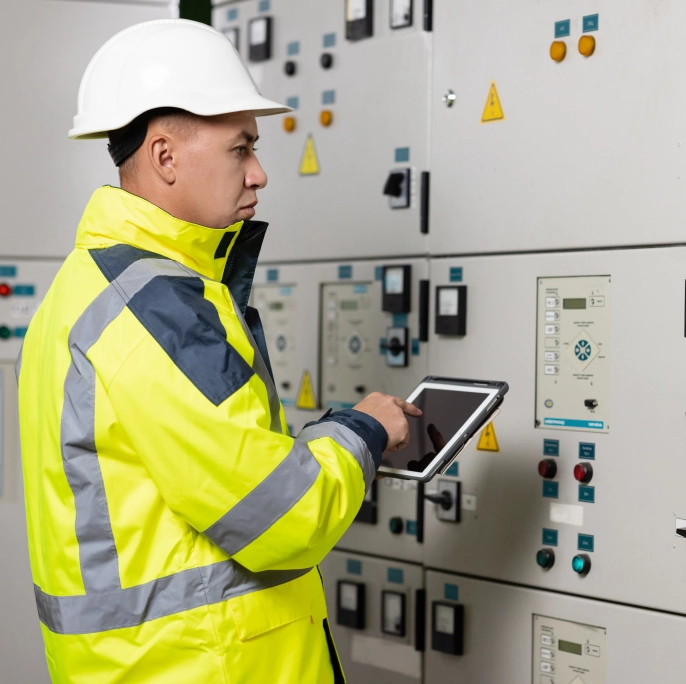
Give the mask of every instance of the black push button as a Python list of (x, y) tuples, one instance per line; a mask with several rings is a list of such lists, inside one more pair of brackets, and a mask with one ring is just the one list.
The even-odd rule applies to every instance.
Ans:
[(295, 75), (297, 70), (297, 66), (295, 62), (290, 60), (284, 63), (284, 72), (287, 76), (291, 76)]
[(320, 64), (323, 69), (330, 69), (333, 65), (334, 59), (332, 54), (328, 53), (323, 53), (320, 58)]
[(403, 533), (404, 529), (404, 520), (400, 517), (392, 517), (389, 521), (389, 528), (392, 534), (399, 535)]

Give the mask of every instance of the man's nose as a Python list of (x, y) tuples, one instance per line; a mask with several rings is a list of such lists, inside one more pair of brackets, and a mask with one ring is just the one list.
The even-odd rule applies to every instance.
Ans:
[(254, 188), (259, 189), (264, 188), (267, 184), (268, 178), (256, 157), (253, 157), (252, 161), (245, 178), (245, 184), (246, 188)]

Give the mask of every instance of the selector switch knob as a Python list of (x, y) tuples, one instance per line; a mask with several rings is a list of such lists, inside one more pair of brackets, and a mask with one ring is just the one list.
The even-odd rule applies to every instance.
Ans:
[(392, 517), (389, 521), (389, 528), (392, 534), (397, 535), (402, 534), (404, 530), (404, 520), (400, 517)]
[(555, 560), (555, 555), (553, 550), (549, 548), (545, 548), (538, 551), (536, 557), (536, 562), (541, 568), (548, 569), (554, 566)]
[(573, 474), (575, 479), (581, 483), (587, 483), (591, 481), (593, 477), (593, 466), (589, 463), (578, 463), (574, 468)]
[(551, 479), (555, 477), (557, 473), (557, 464), (555, 460), (551, 459), (544, 459), (539, 462), (538, 467), (538, 472), (540, 476), (546, 479)]
[(572, 563), (572, 569), (578, 574), (583, 576), (589, 574), (591, 567), (591, 561), (590, 557), (586, 554), (578, 554), (573, 558)]

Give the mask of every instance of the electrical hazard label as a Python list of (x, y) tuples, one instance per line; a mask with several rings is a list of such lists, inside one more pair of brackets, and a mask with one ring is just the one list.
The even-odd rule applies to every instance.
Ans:
[(493, 121), (504, 120), (505, 118), (496, 87), (495, 82), (492, 82), (482, 117), (481, 122), (484, 123)]
[(499, 446), (493, 423), (490, 423), (482, 432), (477, 446), (477, 450), (482, 450), (486, 451), (499, 452)]
[(308, 135), (303, 155), (300, 166), (300, 175), (316, 175), (320, 173), (320, 168), (312, 135)]
[(309, 371), (304, 371), (296, 403), (296, 407), (299, 409), (312, 410), (317, 408), (317, 406), (311, 376)]

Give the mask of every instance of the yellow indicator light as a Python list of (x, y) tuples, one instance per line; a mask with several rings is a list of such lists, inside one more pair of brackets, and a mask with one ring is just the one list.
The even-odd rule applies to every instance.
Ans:
[(333, 121), (333, 113), (329, 110), (322, 110), (320, 114), (320, 122), (322, 126), (327, 127), (331, 125)]
[(563, 61), (566, 55), (566, 43), (563, 41), (555, 41), (551, 44), (550, 51), (550, 56), (554, 61), (559, 62)]
[(291, 116), (284, 117), (283, 126), (285, 131), (290, 133), (294, 131), (296, 127), (296, 122), (295, 118)]
[(594, 54), (596, 43), (595, 38), (589, 35), (585, 35), (580, 38), (578, 45), (579, 53), (586, 57), (589, 57)]

